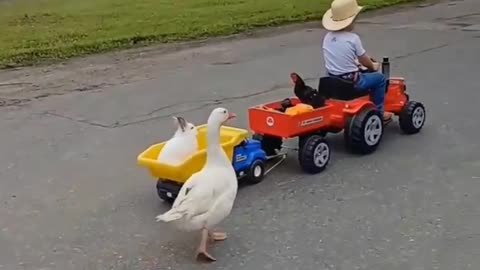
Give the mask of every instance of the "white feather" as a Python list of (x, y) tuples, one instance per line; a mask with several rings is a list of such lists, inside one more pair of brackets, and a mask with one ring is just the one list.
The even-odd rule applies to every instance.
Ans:
[(191, 123), (185, 122), (185, 127), (182, 127), (179, 121), (179, 125), (173, 137), (169, 140), (167, 142), (159, 154), (157, 161), (166, 164), (173, 165), (177, 165), (185, 161), (189, 157), (198, 151), (198, 142), (197, 138), (198, 132), (197, 128)]

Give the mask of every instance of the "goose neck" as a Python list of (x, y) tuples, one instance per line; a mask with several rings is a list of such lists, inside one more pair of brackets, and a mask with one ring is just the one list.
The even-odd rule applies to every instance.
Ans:
[(213, 125), (208, 127), (207, 138), (207, 163), (217, 162), (220, 158), (221, 156), (225, 154), (221, 146), (220, 135), (220, 127), (214, 126)]

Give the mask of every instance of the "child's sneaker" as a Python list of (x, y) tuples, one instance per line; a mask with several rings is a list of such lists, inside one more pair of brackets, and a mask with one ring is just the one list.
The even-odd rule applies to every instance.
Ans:
[(384, 112), (383, 117), (384, 124), (386, 124), (392, 121), (393, 113), (389, 112)]

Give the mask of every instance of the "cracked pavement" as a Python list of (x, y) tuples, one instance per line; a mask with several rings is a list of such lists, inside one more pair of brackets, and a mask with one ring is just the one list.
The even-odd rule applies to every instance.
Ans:
[(285, 27), (239, 38), (220, 39), (216, 42), (198, 42), (196, 46), (186, 45), (180, 49), (164, 46), (126, 51), (88, 57), (53, 65), (2, 71), (0, 75), (0, 124), (2, 144), (0, 150), (0, 270), (33, 269), (88, 270), (122, 269), (276, 269), (281, 270), (340, 269), (397, 270), (414, 269), (476, 269), (480, 263), (480, 155), (478, 109), (478, 72), (480, 37), (480, 2), (473, 0), (435, 2), (363, 15), (357, 28), (369, 52), (378, 59), (387, 54), (392, 60), (392, 73), (405, 77), (411, 98), (423, 102), (427, 109), (427, 122), (422, 133), (412, 136), (401, 135), (396, 123), (389, 125), (380, 148), (373, 155), (358, 157), (345, 151), (341, 134), (327, 136), (332, 148), (332, 159), (326, 171), (313, 177), (300, 172), (295, 153), (257, 185), (240, 188), (233, 214), (221, 225), (229, 234), (227, 241), (215, 245), (211, 251), (219, 260), (209, 266), (196, 263), (192, 256), (198, 242), (198, 235), (178, 233), (155, 221), (156, 215), (168, 209), (156, 196), (155, 184), (146, 170), (136, 165), (136, 156), (151, 144), (167, 139), (174, 131), (170, 116), (180, 114), (196, 124), (203, 124), (212, 108), (223, 105), (239, 115), (232, 125), (248, 128), (247, 107), (292, 95), (288, 74), (294, 70), (314, 85), (322, 73), (321, 42), (324, 30), (317, 28), (318, 23)]

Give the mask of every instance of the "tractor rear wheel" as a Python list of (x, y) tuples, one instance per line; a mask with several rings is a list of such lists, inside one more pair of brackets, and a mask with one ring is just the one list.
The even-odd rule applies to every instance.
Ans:
[(345, 144), (352, 152), (362, 154), (368, 154), (374, 152), (377, 148), (381, 141), (384, 129), (383, 120), (378, 110), (369, 107), (361, 111), (348, 120), (344, 132)]

